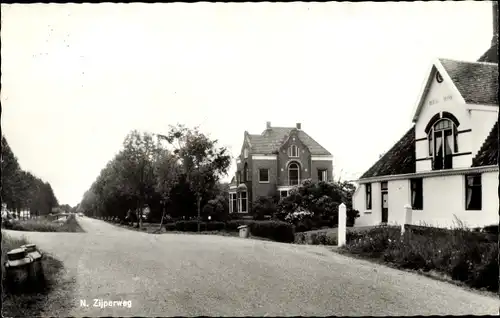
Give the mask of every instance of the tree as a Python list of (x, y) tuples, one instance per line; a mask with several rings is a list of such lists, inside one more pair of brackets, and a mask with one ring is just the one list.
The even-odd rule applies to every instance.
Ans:
[[(168, 134), (164, 137), (174, 148), (173, 154), (176, 156), (181, 164), (182, 170), (190, 187), (196, 196), (198, 221), (201, 219), (201, 206), (202, 196), (206, 189), (213, 188), (222, 176), (227, 174), (231, 158), (225, 147), (217, 147), (217, 140), (212, 140), (200, 132), (196, 126), (194, 129), (189, 129), (182, 125), (170, 126)], [(201, 226), (198, 222), (198, 232)]]
[(254, 219), (257, 220), (264, 220), (267, 215), (271, 216), (276, 214), (277, 210), (277, 206), (273, 198), (268, 196), (260, 196), (262, 197), (258, 197), (252, 205), (252, 214)]
[(156, 178), (156, 191), (161, 194), (162, 200), (162, 212), (159, 231), (161, 231), (166, 214), (166, 205), (170, 202), (172, 190), (179, 180), (179, 176), (181, 172), (181, 168), (178, 162), (178, 158), (166, 149), (161, 148), (160, 141), (166, 139), (164, 135), (158, 135), (157, 157), (154, 165)]
[(355, 186), (345, 181), (323, 182), (314, 183), (310, 180), (305, 180), (302, 184), (291, 190), (289, 196), (282, 199), (279, 204), (278, 212), (275, 217), (282, 219), (295, 220), (289, 215), (294, 214), (300, 215), (299, 219), (303, 218), (303, 215), (297, 212), (312, 212), (311, 218), (316, 225), (327, 224), (334, 226), (338, 224), (338, 208), (341, 203), (345, 203), (347, 208), (347, 226), (353, 226), (355, 218), (359, 217), (359, 212), (352, 209), (352, 197), (355, 190)]

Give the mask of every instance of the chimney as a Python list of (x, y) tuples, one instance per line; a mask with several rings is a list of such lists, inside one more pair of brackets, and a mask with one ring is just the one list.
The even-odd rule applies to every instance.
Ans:
[(266, 123), (266, 129), (270, 129), (271, 127), (271, 123), (272, 122), (268, 121)]
[(301, 128), (301, 123), (296, 123), (296, 129), (300, 130)]

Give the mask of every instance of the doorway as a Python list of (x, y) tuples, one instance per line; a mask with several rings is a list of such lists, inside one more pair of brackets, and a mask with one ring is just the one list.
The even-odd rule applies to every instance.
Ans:
[(381, 185), (381, 194), (382, 200), (381, 205), (382, 203), (381, 216), (381, 222), (385, 224), (388, 222), (388, 183), (386, 182), (382, 182)]

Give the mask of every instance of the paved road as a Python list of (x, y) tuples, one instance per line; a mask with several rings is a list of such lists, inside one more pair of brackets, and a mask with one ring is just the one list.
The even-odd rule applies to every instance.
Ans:
[[(365, 315), (381, 316), (394, 315), (484, 315), (488, 314), (497, 315), (500, 303), (498, 299), (467, 291), (453, 285), (336, 254), (318, 246), (303, 246), (230, 237), (168, 234), (155, 235), (132, 231), (84, 217), (78, 220), (87, 233), (23, 233), (8, 231), (12, 235), (26, 234), (29, 239), (64, 262), (70, 276), (75, 275), (74, 307), (67, 312), (50, 312), (46, 314), (72, 316), (305, 316), (346, 315), (350, 316)], [(131, 308), (116, 307), (110, 308), (93, 307), (93, 299), (116, 300), (131, 300)], [(86, 300), (89, 307), (80, 307), (80, 300)], [(56, 311), (57, 304), (50, 307)]]

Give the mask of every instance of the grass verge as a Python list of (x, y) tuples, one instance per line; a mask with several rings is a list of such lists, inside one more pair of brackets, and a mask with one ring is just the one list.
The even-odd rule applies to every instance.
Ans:
[(35, 219), (23, 220), (16, 220), (12, 222), (10, 226), (2, 226), (10, 230), (23, 231), (46, 232), (85, 232), (78, 223), (74, 215), (70, 215), (64, 222), (55, 222), (43, 217)]
[[(10, 293), (5, 287), (5, 269), (4, 265), (7, 258), (7, 252), (23, 245), (30, 243), (23, 237), (19, 239), (10, 236), (2, 231), (2, 239), (1, 243), (2, 251), (1, 255), (2, 269), (2, 315), (8, 317), (31, 317), (44, 316), (64, 313), (64, 309), (70, 308), (71, 304), (71, 286), (68, 281), (64, 278), (63, 271), (64, 267), (62, 262), (58, 260), (49, 254), (44, 253), (42, 264), (45, 280), (44, 289), (40, 291), (14, 294)], [(47, 306), (51, 304), (57, 304), (57, 311), (51, 310), (47, 315)]]
[(348, 240), (343, 250), (352, 254), (371, 259), (378, 260), (397, 268), (426, 273), (435, 273), (431, 276), (439, 276), (459, 282), (473, 288), (493, 292), (498, 292), (498, 243), (492, 240), (490, 236), (474, 232), (462, 226), (446, 230), (429, 227), (425, 228), (421, 227), (410, 228), (402, 236), (399, 227), (379, 227), (365, 232), (353, 234)]

